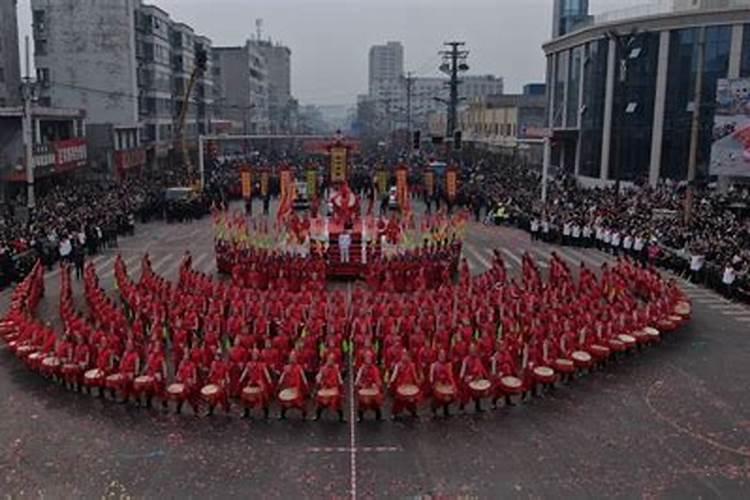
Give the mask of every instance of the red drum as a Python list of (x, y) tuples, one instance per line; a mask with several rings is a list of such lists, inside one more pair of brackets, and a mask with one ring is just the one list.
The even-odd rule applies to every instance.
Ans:
[(42, 362), (45, 357), (44, 353), (38, 352), (33, 352), (27, 356), (26, 360), (32, 370), (36, 371), (40, 370)]
[(646, 336), (651, 340), (649, 341), (655, 341), (659, 340), (660, 336), (660, 332), (656, 329), (651, 327), (646, 327), (642, 330)]
[(599, 360), (605, 359), (609, 356), (611, 352), (610, 348), (597, 344), (589, 346), (589, 350), (593, 357)]
[(453, 385), (445, 384), (436, 384), (433, 389), (434, 397), (439, 401), (445, 403), (450, 403), (455, 399), (456, 395), (456, 389)]
[(621, 334), (617, 336), (617, 339), (624, 344), (625, 348), (627, 349), (631, 348), (635, 346), (637, 342), (636, 338), (630, 335), (625, 334)]
[(84, 380), (87, 385), (96, 386), (100, 386), (104, 379), (104, 371), (97, 369), (93, 369), (85, 372), (84, 376)]
[(208, 384), (201, 389), (201, 396), (208, 404), (213, 405), (217, 403), (221, 396), (223, 391), (218, 385), (214, 384)]
[(241, 395), (241, 400), (248, 406), (254, 406), (262, 403), (264, 398), (264, 392), (262, 387), (256, 386), (247, 386), (242, 390)]
[(677, 324), (667, 318), (663, 318), (657, 322), (657, 325), (662, 332), (669, 332), (673, 331), (677, 328)]
[(135, 392), (138, 394), (150, 393), (154, 390), (154, 386), (155, 378), (149, 375), (144, 375), (135, 378), (133, 386)]
[(614, 338), (608, 341), (610, 347), (612, 351), (618, 352), (622, 352), (627, 350), (627, 346), (621, 340)]
[(53, 375), (59, 372), (61, 367), (61, 361), (56, 357), (52, 356), (48, 356), (43, 360), (41, 364), (42, 368), (42, 372), (47, 375)]
[(419, 387), (415, 385), (411, 384), (405, 384), (398, 387), (396, 391), (397, 396), (401, 399), (408, 402), (413, 403), (418, 401), (420, 392)]
[(317, 391), (317, 401), (319, 405), (324, 406), (330, 406), (336, 403), (339, 396), (339, 390), (336, 388), (323, 388)]
[(568, 359), (560, 358), (555, 360), (554, 364), (556, 370), (562, 373), (566, 374), (570, 374), (575, 372), (575, 366), (574, 362)]
[(483, 398), (488, 396), (492, 387), (491, 381), (484, 379), (479, 379), (477, 380), (471, 381), (468, 385), (471, 391), (474, 398)]
[(82, 370), (78, 364), (72, 363), (67, 363), (62, 366), (61, 370), (62, 376), (69, 380), (75, 378), (79, 376)]
[(116, 373), (117, 374), (112, 374), (106, 377), (105, 382), (105, 386), (110, 389), (115, 390), (120, 390), (125, 382), (125, 378), (122, 374)]
[(13, 340), (8, 343), (8, 346), (11, 351), (11, 352), (16, 353), (18, 348), (18, 345), (17, 341)]
[(282, 407), (286, 408), (295, 407), (299, 406), (302, 402), (302, 397), (298, 389), (294, 388), (287, 388), (281, 390), (278, 394), (278, 400)]
[(18, 357), (25, 360), (26, 358), (37, 350), (36, 347), (29, 345), (23, 345), (19, 347), (18, 347), (15, 353), (19, 356)]
[(592, 356), (588, 352), (584, 351), (576, 351), (571, 354), (574, 364), (578, 368), (586, 368), (590, 367), (593, 361)]
[(179, 400), (184, 400), (187, 396), (187, 389), (185, 384), (179, 383), (173, 383), (168, 386), (167, 391), (168, 396), (172, 399)]
[(631, 336), (635, 338), (638, 345), (639, 344), (644, 344), (650, 342), (651, 340), (647, 334), (642, 329), (640, 330), (636, 330), (632, 332), (631, 331)]
[(690, 302), (682, 301), (677, 303), (675, 307), (674, 312), (678, 315), (688, 319), (691, 315), (692, 309)]
[(686, 320), (683, 316), (677, 315), (672, 315), (668, 317), (668, 320), (674, 323), (675, 325), (675, 329), (676, 329), (682, 326), (686, 321)]
[(523, 392), (523, 384), (522, 380), (516, 377), (512, 376), (505, 376), (500, 379), (500, 384), (503, 391), (507, 394), (519, 394)]
[(359, 406), (363, 408), (379, 408), (382, 404), (382, 395), (380, 390), (374, 386), (370, 388), (361, 388), (358, 392), (358, 396)]
[(535, 380), (540, 383), (544, 384), (553, 383), (555, 380), (555, 372), (552, 368), (545, 366), (541, 366), (533, 368), (533, 375)]

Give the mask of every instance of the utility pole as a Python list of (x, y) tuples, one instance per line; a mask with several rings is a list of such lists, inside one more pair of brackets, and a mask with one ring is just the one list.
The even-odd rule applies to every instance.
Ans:
[(31, 78), (30, 70), (29, 37), (25, 37), (25, 64), (26, 75), (23, 79), (21, 87), (21, 92), (23, 103), (23, 115), (22, 132), (24, 144), (24, 159), (26, 175), (27, 189), (27, 206), (30, 212), (35, 208), (35, 180), (33, 160), (33, 148), (32, 105), (37, 89), (37, 82)]
[(414, 79), (411, 72), (407, 72), (406, 80), (407, 114), (407, 125), (409, 141), (411, 141), (413, 132), (412, 131), (412, 90)]
[(691, 138), (688, 162), (687, 183), (684, 217), (685, 223), (689, 224), (691, 220), (694, 195), (694, 187), (696, 175), (697, 154), (700, 126), (700, 115), (702, 104), (703, 70), (705, 58), (706, 40), (706, 27), (700, 27), (699, 32), (697, 63), (697, 71), (695, 85), (693, 104), (691, 130)]
[(468, 71), (469, 67), (466, 63), (469, 51), (461, 49), (465, 46), (465, 42), (452, 41), (443, 44), (450, 49), (439, 52), (443, 57), (443, 62), (439, 68), (443, 72), (449, 75), (449, 81), (445, 83), (449, 88), (447, 127), (446, 133), (447, 137), (452, 137), (456, 129), (457, 121), (457, 110), (460, 99), (458, 91), (460, 83), (464, 83), (459, 79), (459, 74)]

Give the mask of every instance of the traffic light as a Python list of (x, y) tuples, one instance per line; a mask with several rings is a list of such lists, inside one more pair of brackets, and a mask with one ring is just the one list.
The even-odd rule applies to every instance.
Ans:
[(421, 131), (418, 130), (413, 132), (413, 149), (417, 151), (420, 150), (421, 144)]
[(462, 148), (462, 131), (458, 130), (454, 132), (454, 150), (459, 152)]

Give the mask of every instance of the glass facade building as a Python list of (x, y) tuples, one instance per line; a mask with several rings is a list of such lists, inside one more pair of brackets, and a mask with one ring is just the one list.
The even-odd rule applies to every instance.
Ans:
[[(543, 46), (548, 60), (549, 124), (552, 134), (552, 157), (558, 165), (581, 176), (607, 181), (618, 180), (657, 182), (665, 178), (685, 180), (687, 172), (697, 71), (703, 73), (697, 153), (697, 176), (708, 177), (717, 85), (718, 79), (750, 77), (750, 8), (744, 6), (675, 13), (670, 12), (634, 19), (624, 19), (602, 25), (591, 23), (555, 38)], [(701, 33), (705, 35), (704, 64), (698, 69)]]

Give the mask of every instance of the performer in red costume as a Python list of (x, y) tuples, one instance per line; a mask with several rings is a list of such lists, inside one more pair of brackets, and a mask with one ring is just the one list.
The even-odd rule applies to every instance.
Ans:
[(316, 402), (317, 406), (315, 420), (320, 419), (322, 413), (325, 409), (329, 409), (338, 413), (339, 420), (343, 422), (344, 418), (342, 405), (343, 379), (339, 365), (336, 362), (335, 354), (332, 353), (327, 356), (325, 365), (320, 370), (316, 379), (318, 390), (316, 397)]
[(355, 387), (358, 393), (358, 420), (362, 420), (366, 411), (370, 410), (374, 411), (378, 420), (382, 420), (382, 407), (384, 399), (383, 381), (380, 370), (374, 363), (374, 353), (368, 351), (364, 356), (364, 360), (356, 375), (355, 382)]
[(441, 349), (438, 355), (438, 359), (431, 364), (429, 371), (429, 381), (432, 392), (432, 410), (434, 415), (437, 415), (437, 411), (442, 408), (446, 417), (450, 414), (449, 406), (456, 398), (458, 393), (458, 389), (454, 375), (453, 365), (448, 359), (447, 353), (445, 349)]
[(417, 406), (420, 400), (421, 392), (421, 380), (417, 369), (408, 352), (404, 350), (401, 358), (395, 365), (391, 375), (389, 384), (394, 395), (394, 402), (392, 412), (392, 418), (396, 418), (406, 408), (415, 419), (417, 416)]
[(278, 388), (278, 396), (281, 407), (280, 419), (285, 420), (287, 409), (297, 409), (301, 411), (304, 420), (307, 415), (306, 407), (305, 403), (309, 387), (302, 365), (298, 361), (296, 352), (293, 351), (290, 355), (288, 364), (286, 364), (279, 379)]
[[(245, 366), (240, 378), (240, 385), (243, 387), (242, 400), (245, 407), (244, 412), (244, 417), (249, 417), (251, 408), (262, 409), (267, 420), (269, 411), (269, 405), (273, 384), (268, 364), (262, 360), (259, 349), (253, 349), (250, 361)], [(247, 394), (245, 393), (245, 389), (248, 389)]]

